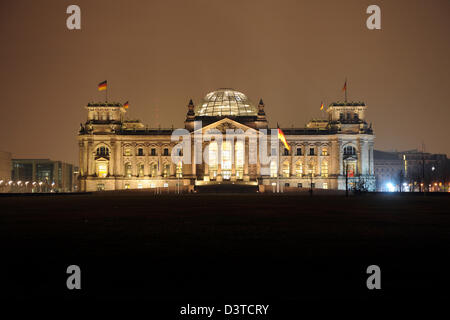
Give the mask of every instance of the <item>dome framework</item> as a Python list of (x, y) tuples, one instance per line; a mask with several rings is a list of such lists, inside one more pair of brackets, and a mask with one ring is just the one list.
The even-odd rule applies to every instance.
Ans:
[(224, 88), (211, 92), (207, 94), (195, 112), (196, 116), (210, 116), (214, 117), (219, 116), (257, 116), (257, 109), (250, 101), (245, 94), (242, 93), (233, 89)]

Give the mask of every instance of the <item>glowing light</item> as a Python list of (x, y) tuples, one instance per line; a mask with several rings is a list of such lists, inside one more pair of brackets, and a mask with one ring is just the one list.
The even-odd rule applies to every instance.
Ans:
[(386, 184), (386, 187), (389, 192), (395, 192), (395, 186), (390, 182)]

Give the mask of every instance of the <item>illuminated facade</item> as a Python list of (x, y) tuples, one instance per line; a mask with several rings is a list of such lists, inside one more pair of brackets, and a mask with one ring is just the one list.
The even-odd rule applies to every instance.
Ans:
[[(139, 121), (125, 120), (126, 109), (119, 103), (92, 103), (87, 105), (88, 119), (79, 132), (80, 191), (86, 191), (152, 188), (167, 187), (173, 189), (193, 190), (195, 186), (218, 184), (238, 184), (259, 186), (260, 191), (271, 191), (278, 182), (282, 191), (294, 191), (312, 187), (323, 189), (345, 189), (347, 174), (350, 185), (362, 185), (369, 190), (374, 190), (375, 184), (373, 161), (373, 150), (374, 136), (371, 128), (365, 121), (365, 103), (333, 103), (327, 108), (328, 119), (310, 121), (304, 128), (288, 128), (282, 129), (290, 146), (290, 151), (279, 145), (279, 156), (273, 158), (277, 148), (271, 148), (269, 136), (267, 143), (267, 154), (273, 156), (269, 162), (262, 156), (261, 144), (252, 144), (250, 136), (255, 136), (259, 139), (267, 138), (270, 133), (262, 99), (257, 106), (252, 104), (245, 94), (231, 89), (219, 89), (207, 94), (201, 103), (195, 106), (191, 99), (188, 105), (185, 126), (191, 149), (189, 162), (173, 161), (171, 156), (179, 142), (171, 138), (175, 129), (148, 128)], [(219, 141), (214, 137), (219, 133), (227, 134), (227, 140)], [(201, 133), (202, 139), (199, 143), (194, 136)], [(207, 154), (208, 161), (198, 161)], [(238, 132), (251, 133), (244, 136)], [(202, 127), (196, 127), (201, 120)]]

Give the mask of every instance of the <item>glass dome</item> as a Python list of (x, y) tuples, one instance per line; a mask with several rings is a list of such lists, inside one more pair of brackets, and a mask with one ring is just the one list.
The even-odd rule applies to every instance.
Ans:
[(222, 88), (209, 93), (206, 95), (200, 105), (198, 105), (195, 112), (196, 116), (257, 116), (257, 109), (249, 100), (246, 95), (233, 89)]

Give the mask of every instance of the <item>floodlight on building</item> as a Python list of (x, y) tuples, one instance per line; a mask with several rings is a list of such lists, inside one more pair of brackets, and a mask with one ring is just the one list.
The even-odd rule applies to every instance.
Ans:
[(7, 183), (10, 185), (14, 184), (13, 183), (13, 181), (11, 180)]
[(43, 183), (44, 182), (39, 182), (40, 187)]
[(436, 170), (435, 169), (434, 165), (432, 168), (432, 171)]

